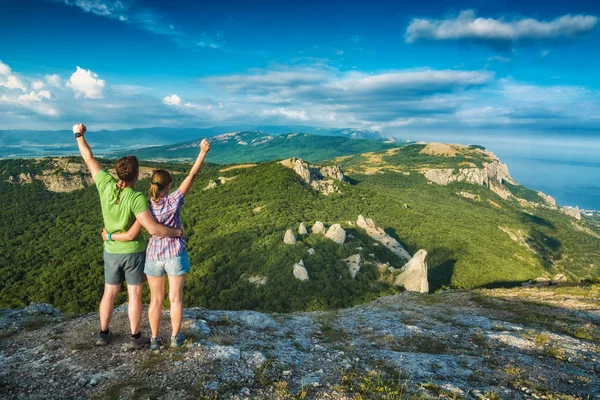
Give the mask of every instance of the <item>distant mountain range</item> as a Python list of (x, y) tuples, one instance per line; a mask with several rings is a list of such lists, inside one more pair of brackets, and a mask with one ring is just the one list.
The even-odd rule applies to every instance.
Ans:
[[(336, 136), (357, 139), (367, 139), (379, 141), (394, 141), (383, 137), (378, 133), (373, 131), (353, 129), (337, 129), (313, 127), (286, 125), (288, 126), (222, 126), (206, 128), (139, 128), (128, 130), (110, 130), (90, 131), (86, 137), (96, 153), (104, 155), (119, 152), (125, 149), (132, 149), (153, 146), (163, 146), (202, 138), (215, 136), (230, 132), (259, 131), (267, 135), (275, 136), (286, 133), (305, 133), (316, 135)], [(10, 130), (0, 130), (0, 158), (31, 157), (66, 155), (77, 153), (77, 148), (70, 130), (50, 131)]]
[[(397, 142), (389, 141), (385, 142), (368, 139), (354, 139), (360, 135), (357, 131), (347, 136), (325, 136), (303, 133), (290, 133), (278, 135), (264, 133), (263, 131), (226, 132), (209, 138), (212, 148), (206, 161), (222, 164), (231, 163), (258, 162), (291, 157), (300, 157), (309, 161), (315, 162), (342, 156), (383, 150), (398, 146)], [(192, 160), (198, 156), (200, 139), (164, 146), (149, 147), (117, 153), (116, 157), (128, 154), (135, 154), (139, 159), (168, 161), (179, 160)]]

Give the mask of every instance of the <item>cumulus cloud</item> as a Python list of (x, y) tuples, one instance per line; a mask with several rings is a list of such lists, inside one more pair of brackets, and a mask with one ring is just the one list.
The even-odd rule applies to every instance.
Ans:
[(177, 106), (181, 105), (181, 99), (178, 95), (174, 94), (173, 95), (165, 97), (163, 100), (163, 103), (170, 106)]
[(48, 84), (49, 85), (53, 87), (59, 88), (61, 87), (63, 83), (63, 79), (57, 74), (53, 74), (51, 75), (46, 75), (45, 79)]
[(4, 77), (0, 77), (0, 85), (9, 89), (18, 89), (24, 92), (28, 91), (27, 90), (26, 86), (22, 79), (19, 77), (15, 75), (8, 75)]
[(40, 90), (44, 88), (45, 87), (45, 83), (42, 81), (33, 81), (31, 85), (34, 90)]
[(85, 98), (92, 99), (99, 99), (103, 98), (103, 93), (105, 86), (105, 80), (98, 79), (98, 75), (90, 70), (83, 69), (77, 66), (75, 71), (65, 85), (75, 92), (76, 99), (83, 95)]
[(7, 65), (0, 61), (0, 75), (9, 75), (11, 72), (11, 68)]
[(504, 44), (518, 42), (551, 40), (572, 38), (591, 31), (597, 25), (598, 17), (591, 15), (572, 15), (568, 14), (557, 18), (551, 21), (541, 21), (531, 18), (522, 18), (510, 20), (476, 17), (475, 10), (464, 10), (457, 17), (444, 19), (414, 18), (406, 29), (405, 40), (409, 43), (420, 41), (476, 41), (491, 44)]

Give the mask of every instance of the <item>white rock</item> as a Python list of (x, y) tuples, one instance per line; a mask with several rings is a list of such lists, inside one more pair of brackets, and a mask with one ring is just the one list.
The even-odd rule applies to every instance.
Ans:
[(346, 233), (344, 229), (342, 228), (340, 224), (335, 224), (330, 227), (325, 235), (328, 238), (339, 244), (343, 244), (346, 238)]
[(300, 235), (307, 235), (308, 233), (307, 229), (303, 222), (302, 222), (299, 227), (299, 229), (298, 231)]
[(293, 274), (295, 278), (301, 280), (301, 281), (305, 281), (309, 279), (308, 274), (306, 268), (305, 268), (302, 260), (298, 263), (294, 264)]
[(267, 276), (256, 275), (248, 277), (248, 282), (253, 284), (257, 286), (263, 286), (267, 283), (268, 279), (268, 277)]
[(361, 267), (360, 265), (361, 259), (360, 254), (356, 254), (351, 256), (344, 260), (348, 267), (348, 270), (353, 279), (355, 278)]
[(194, 336), (203, 337), (208, 337), (211, 331), (206, 321), (201, 319), (196, 320), (192, 319), (184, 319), (182, 323), (182, 328), (189, 334)]
[(375, 222), (370, 218), (366, 218), (359, 214), (357, 221), (357, 226), (365, 230), (368, 235), (373, 239), (381, 243), (395, 254), (401, 258), (407, 261), (411, 259), (410, 255), (402, 246), (399, 242), (387, 234), (386, 234), (384, 230), (376, 226)]
[(557, 274), (553, 277), (552, 282), (553, 283), (557, 283), (566, 282), (568, 281), (567, 277), (563, 274)]
[(290, 229), (289, 229), (285, 232), (284, 239), (284, 243), (287, 244), (296, 244), (296, 239), (292, 230)]
[(242, 354), (242, 358), (246, 363), (249, 367), (256, 369), (260, 368), (266, 363), (267, 359), (261, 352), (257, 351), (254, 351), (250, 352), (243, 352)]
[(325, 232), (325, 228), (322, 222), (318, 221), (316, 221), (314, 225), (313, 225), (311, 229), (312, 233), (317, 234), (324, 234)]
[(314, 255), (316, 254), (316, 250), (313, 248), (312, 248), (307, 251), (309, 255)]
[(426, 251), (422, 249), (417, 252), (408, 263), (403, 266), (402, 271), (396, 278), (394, 284), (398, 286), (403, 286), (408, 291), (414, 291), (422, 293), (428, 293), (429, 289), (427, 274), (428, 272), (427, 264), (424, 262), (427, 255)]

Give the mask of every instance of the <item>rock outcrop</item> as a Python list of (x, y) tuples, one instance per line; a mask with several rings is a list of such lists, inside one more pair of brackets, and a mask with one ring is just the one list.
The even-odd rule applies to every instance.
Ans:
[(296, 244), (296, 239), (292, 229), (288, 229), (285, 233), (284, 238), (284, 243), (292, 245), (292, 244)]
[(386, 234), (384, 230), (376, 226), (375, 222), (370, 218), (366, 218), (359, 214), (356, 224), (359, 227), (365, 230), (368, 235), (373, 239), (379, 242), (390, 250), (399, 257), (407, 261), (411, 259), (410, 255), (402, 246), (399, 242), (387, 234)]
[(345, 241), (346, 237), (346, 233), (344, 229), (342, 228), (340, 224), (335, 224), (330, 227), (325, 235), (328, 238), (339, 244), (343, 244)]
[(457, 171), (454, 169), (427, 169), (422, 172), (425, 177), (430, 181), (444, 186), (454, 182), (464, 182), (479, 185), (485, 185), (504, 199), (510, 198), (511, 194), (502, 184), (506, 182), (517, 186), (517, 183), (509, 174), (507, 165), (498, 161), (494, 161), (489, 163), (485, 163), (482, 168), (461, 168)]
[[(158, 356), (145, 349), (131, 353), (117, 350), (128, 340), (128, 313), (124, 310), (114, 310), (111, 327), (115, 334), (108, 348), (95, 346), (93, 333), (98, 324), (97, 312), (32, 324), (11, 332), (2, 331), (0, 343), (0, 397), (4, 400), (31, 399), (145, 398), (172, 399), (204, 398), (219, 399), (288, 399), (302, 396), (309, 399), (387, 398), (370, 388), (382, 388), (405, 398), (517, 399), (530, 398), (571, 398), (594, 399), (600, 392), (600, 357), (591, 338), (597, 334), (598, 308), (581, 290), (557, 291), (550, 286), (532, 289), (517, 288), (478, 291), (446, 290), (423, 297), (409, 292), (381, 297), (374, 301), (339, 310), (267, 314), (254, 311), (232, 311), (191, 308), (184, 309), (182, 331), (187, 337), (184, 346), (176, 351), (163, 349)], [(161, 327), (164, 332), (170, 332), (170, 318), (165, 318)], [(144, 311), (141, 328), (148, 332), (148, 318)], [(0, 315), (26, 313), (3, 310)], [(517, 386), (514, 371), (522, 377)]]
[(565, 207), (561, 207), (560, 210), (562, 213), (576, 219), (576, 220), (580, 220), (581, 218), (581, 212), (578, 207), (571, 207), (567, 206)]
[(253, 284), (257, 286), (263, 286), (267, 283), (268, 279), (268, 277), (267, 276), (255, 275), (254, 276), (250, 276), (248, 279), (248, 282)]
[(556, 200), (551, 196), (547, 195), (544, 193), (540, 191), (537, 192), (537, 193), (547, 204), (549, 206), (552, 208), (556, 208), (557, 207)]
[(312, 233), (317, 234), (324, 234), (325, 232), (325, 227), (323, 223), (319, 221), (316, 221), (312, 227), (311, 229)]
[(360, 262), (361, 264), (361, 258), (360, 254), (356, 254), (351, 256), (344, 260), (348, 268), (348, 270), (353, 279), (355, 278), (361, 267)]
[(316, 250), (313, 248), (309, 248), (311, 249), (307, 250), (307, 253), (310, 255), (314, 255), (316, 254)]
[(220, 177), (216, 180), (210, 180), (208, 184), (202, 189), (205, 190), (213, 189), (220, 186), (221, 186), (227, 182), (228, 181), (235, 179), (235, 175), (234, 177)]
[(294, 264), (293, 270), (293, 274), (295, 278), (300, 280), (303, 281), (309, 280), (308, 272), (307, 271), (302, 260), (299, 261), (301, 262)]
[(422, 293), (429, 293), (428, 277), (427, 279), (428, 269), (425, 260), (427, 253), (425, 250), (421, 249), (415, 254), (409, 262), (402, 267), (401, 272), (395, 279), (394, 284), (398, 286), (403, 286), (408, 291), (414, 291)]
[(307, 229), (303, 222), (302, 222), (299, 227), (298, 232), (301, 235), (307, 235), (308, 233)]
[(339, 188), (333, 183), (336, 181), (345, 181), (346, 179), (340, 166), (327, 166), (321, 167), (310, 164), (298, 158), (290, 158), (280, 162), (282, 165), (293, 170), (297, 174), (309, 185), (314, 189), (319, 191), (325, 195), (333, 193), (340, 192)]

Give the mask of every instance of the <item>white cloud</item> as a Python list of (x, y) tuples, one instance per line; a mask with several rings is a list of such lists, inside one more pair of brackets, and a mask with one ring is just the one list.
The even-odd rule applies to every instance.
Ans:
[(0, 77), (0, 85), (9, 89), (19, 89), (25, 93), (27, 89), (25, 83), (18, 76), (14, 75), (10, 74), (12, 75), (8, 75), (4, 78)]
[(60, 114), (57, 108), (52, 104), (46, 101), (51, 99), (51, 95), (49, 91), (44, 90), (37, 93), (34, 90), (27, 94), (21, 95), (17, 97), (10, 97), (4, 94), (0, 99), (3, 102), (9, 105), (15, 105), (34, 112), (41, 115), (53, 117), (59, 116)]
[(16, 99), (19, 101), (42, 101), (42, 99), (51, 99), (51, 95), (49, 91), (45, 90), (44, 91), (40, 91), (36, 93), (32, 90), (29, 94), (21, 95)]
[(286, 119), (291, 120), (307, 121), (310, 119), (307, 115), (305, 111), (290, 110), (283, 108), (275, 108), (277, 109), (262, 110), (262, 114), (266, 116), (282, 116)]
[(7, 65), (0, 61), (0, 75), (9, 75), (11, 72), (11, 68)]
[(34, 90), (40, 90), (44, 88), (45, 87), (45, 83), (42, 81), (33, 81), (31, 85)]
[(84, 12), (91, 13), (101, 16), (112, 16), (116, 13), (123, 11), (125, 8), (125, 4), (121, 1), (117, 0), (110, 1), (112, 0), (57, 0), (67, 5), (72, 6), (76, 6), (82, 9)]
[(73, 73), (68, 82), (67, 80), (66, 86), (72, 89), (75, 93), (76, 98), (79, 98), (82, 94), (85, 98), (92, 99), (99, 99), (103, 98), (103, 92), (105, 85), (105, 80), (98, 79), (98, 75), (90, 70), (81, 69), (78, 65), (75, 73)]
[(57, 74), (54, 74), (50, 75), (46, 75), (45, 77), (46, 81), (49, 85), (53, 87), (60, 88), (63, 84), (63, 79)]
[(476, 17), (474, 10), (464, 10), (457, 17), (439, 20), (423, 18), (416, 18), (411, 21), (406, 31), (406, 42), (410, 43), (423, 40), (434, 40), (438, 41), (451, 40), (472, 40), (488, 42), (508, 42), (570, 38), (589, 32), (596, 26), (598, 18), (591, 15), (572, 15), (568, 14), (557, 18), (551, 21), (541, 21), (530, 18), (523, 18), (510, 20)]
[(181, 99), (178, 95), (174, 94), (173, 95), (165, 97), (163, 100), (163, 103), (170, 106), (177, 106), (181, 105)]

